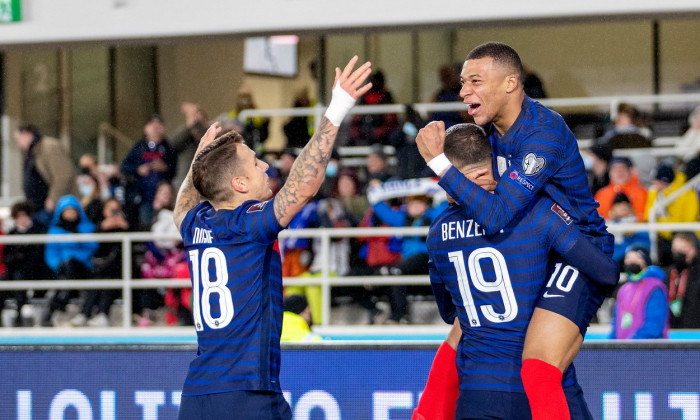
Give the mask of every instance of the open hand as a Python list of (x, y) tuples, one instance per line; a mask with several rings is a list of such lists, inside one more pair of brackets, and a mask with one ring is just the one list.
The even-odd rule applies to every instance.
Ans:
[(220, 126), (219, 122), (214, 122), (207, 130), (203, 137), (202, 137), (200, 141), (195, 155), (199, 153), (203, 149), (214, 141), (218, 136), (218, 134), (223, 130)]
[(353, 69), (358, 60), (358, 56), (353, 56), (342, 71), (337, 66), (335, 70), (335, 79), (333, 85), (334, 89), (338, 84), (341, 88), (356, 100), (367, 92), (372, 87), (372, 83), (363, 84), (367, 78), (371, 73), (371, 64), (369, 60), (353, 71)]

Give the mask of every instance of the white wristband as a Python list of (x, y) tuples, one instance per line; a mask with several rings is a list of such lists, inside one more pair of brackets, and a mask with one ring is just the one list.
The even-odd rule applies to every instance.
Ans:
[(443, 152), (430, 160), (427, 164), (430, 169), (437, 175), (440, 176), (452, 166), (451, 162), (450, 162)]
[(350, 109), (354, 106), (355, 102), (354, 98), (342, 88), (338, 82), (333, 89), (331, 102), (326, 111), (325, 116), (334, 126), (340, 126), (340, 125)]

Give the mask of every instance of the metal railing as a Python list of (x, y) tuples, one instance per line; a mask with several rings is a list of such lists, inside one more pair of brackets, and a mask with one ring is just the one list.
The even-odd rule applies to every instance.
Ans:
[[(18, 244), (80, 242), (106, 242), (122, 244), (122, 279), (116, 279), (0, 281), (0, 290), (53, 290), (57, 289), (74, 290), (121, 289), (123, 302), (123, 317), (122, 328), (131, 328), (132, 296), (133, 289), (176, 288), (190, 287), (190, 282), (185, 279), (135, 279), (132, 272), (133, 252), (133, 244), (161, 239), (180, 239), (180, 236), (165, 236), (145, 232), (120, 234), (110, 233), (88, 234), (42, 235), (0, 235), (0, 244)], [(321, 287), (322, 301), (322, 325), (330, 325), (331, 288), (336, 286), (391, 285), (430, 285), (427, 275), (408, 276), (331, 276), (328, 256), (332, 238), (391, 236), (427, 236), (428, 227), (406, 228), (330, 228), (287, 230), (280, 233), (280, 239), (292, 237), (315, 238), (321, 239), (318, 257), (321, 264), (321, 269), (318, 277), (284, 277), (283, 282), (284, 286), (317, 285)], [(700, 223), (625, 223), (608, 226), (610, 233), (618, 232), (645, 231), (651, 232), (666, 231), (700, 231)]]

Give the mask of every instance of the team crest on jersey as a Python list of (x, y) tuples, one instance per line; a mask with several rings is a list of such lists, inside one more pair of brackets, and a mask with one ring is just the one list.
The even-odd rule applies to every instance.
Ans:
[(546, 159), (535, 154), (531, 152), (525, 155), (523, 159), (523, 169), (525, 175), (534, 175), (538, 173), (542, 170), (546, 163)]
[(261, 211), (265, 208), (269, 201), (264, 201), (266, 202), (261, 202), (253, 205), (248, 208), (247, 213), (257, 212)]
[(551, 208), (551, 210), (555, 213), (568, 225), (572, 224), (573, 219), (566, 211), (557, 204), (555, 202)]

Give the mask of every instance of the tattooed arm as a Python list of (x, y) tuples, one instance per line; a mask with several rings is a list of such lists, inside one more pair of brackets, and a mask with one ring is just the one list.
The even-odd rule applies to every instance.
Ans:
[(334, 83), (333, 96), (327, 112), (316, 131), (295, 161), (285, 184), (274, 199), (274, 209), (276, 217), (282, 227), (286, 227), (294, 216), (315, 196), (324, 178), (325, 173), (342, 119), (357, 99), (370, 89), (371, 83), (362, 85), (371, 72), (371, 65), (368, 61), (353, 72), (354, 65), (357, 61), (357, 55), (349, 61), (343, 71), (336, 67), (336, 75)]
[[(183, 220), (188, 211), (197, 205), (201, 201), (201, 197), (199, 193), (195, 188), (192, 181), (192, 172), (190, 164), (190, 169), (181, 186), (178, 193), (173, 214), (175, 224), (179, 231)], [(218, 122), (214, 122), (208, 129), (200, 141), (193, 160), (195, 160), (201, 150), (213, 141), (222, 130)]]

